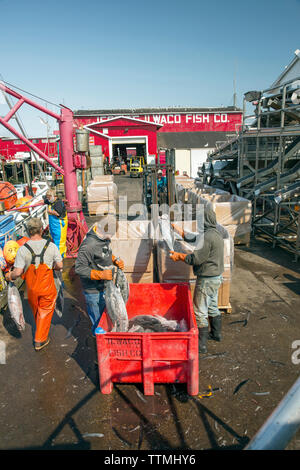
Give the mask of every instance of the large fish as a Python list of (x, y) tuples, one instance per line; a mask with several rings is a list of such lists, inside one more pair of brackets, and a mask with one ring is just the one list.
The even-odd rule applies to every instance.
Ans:
[[(119, 282), (119, 286), (116, 285), (114, 280), (108, 281), (104, 281), (104, 293), (107, 313), (113, 324), (112, 331), (117, 332), (127, 332), (129, 323), (128, 318), (125, 302), (127, 302), (129, 293), (129, 287), (125, 285), (124, 278), (127, 282), (125, 275), (118, 273), (119, 269), (117, 269), (117, 274)], [(111, 269), (113, 272), (113, 277), (114, 279), (115, 266), (105, 267), (98, 265), (99, 268), (104, 269)], [(121, 284), (122, 286), (123, 292), (121, 292)]]
[(158, 221), (160, 229), (162, 240), (164, 240), (166, 243), (169, 249), (170, 250), (174, 251), (174, 235), (171, 229), (170, 220), (167, 214), (163, 214), (159, 219)]
[[(140, 315), (131, 319), (129, 324), (130, 332), (136, 332), (134, 331), (142, 332), (141, 328), (143, 329), (143, 332), (164, 332), (179, 331), (179, 326), (176, 320), (168, 320), (163, 317), (159, 315)], [(140, 327), (138, 330), (137, 327)]]
[(112, 331), (123, 332), (127, 332), (129, 323), (125, 304), (120, 290), (113, 281), (105, 281), (105, 298), (107, 314), (108, 314), (114, 326)]
[(140, 315), (131, 319), (129, 323), (129, 328), (128, 332), (133, 333), (171, 332), (184, 332), (188, 331), (188, 327), (185, 318), (179, 321), (173, 320), (169, 320), (159, 315)]
[(118, 287), (119, 288), (123, 299), (126, 305), (129, 297), (129, 284), (124, 272), (120, 269), (117, 269), (117, 272), (115, 282), (116, 287)]
[(8, 307), (11, 319), (13, 320), (19, 331), (25, 331), (25, 321), (24, 319), (22, 301), (18, 289), (13, 282), (9, 282), (8, 287), (7, 297), (8, 301)]
[(57, 292), (57, 297), (54, 312), (61, 318), (63, 313), (64, 305), (64, 294), (63, 290), (64, 284), (63, 282), (62, 273), (58, 271), (53, 271), (54, 279), (55, 284)]

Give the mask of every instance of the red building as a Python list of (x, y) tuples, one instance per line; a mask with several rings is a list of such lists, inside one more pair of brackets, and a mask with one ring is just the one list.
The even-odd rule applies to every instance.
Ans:
[(147, 161), (151, 155), (157, 156), (159, 149), (174, 148), (175, 152), (176, 168), (181, 172), (185, 171), (192, 176), (196, 176), (196, 168), (206, 160), (208, 152), (216, 147), (218, 141), (223, 141), (235, 135), (240, 129), (242, 122), (242, 110), (233, 107), (225, 108), (159, 108), (137, 109), (99, 110), (79, 110), (74, 112), (74, 122), (77, 128), (83, 127), (90, 130), (90, 145), (101, 145), (103, 154), (110, 159), (119, 156), (126, 158), (132, 151), (136, 151), (136, 155), (144, 155)]
[[(175, 149), (175, 161), (176, 169), (181, 173), (185, 172), (192, 176), (196, 176), (198, 167), (206, 160), (208, 152), (216, 148), (217, 143), (236, 135), (242, 125), (242, 111), (236, 107), (208, 108), (156, 108), (101, 110), (79, 110), (74, 112), (74, 137), (76, 128), (84, 127), (90, 130), (90, 145), (101, 145), (103, 154), (110, 160), (114, 157), (121, 157), (125, 160), (131, 155), (144, 156), (148, 162), (151, 156), (157, 157), (159, 149)], [(7, 161), (14, 159), (23, 153), (29, 153), (28, 147), (19, 139), (2, 137), (0, 141), (0, 156)], [(52, 158), (59, 159), (59, 136), (52, 136), (48, 138), (38, 138), (30, 139), (37, 147)]]
[(106, 119), (100, 121), (84, 124), (81, 119), (75, 121), (78, 127), (83, 126), (90, 130), (90, 145), (101, 145), (103, 154), (111, 159), (112, 156), (122, 156), (125, 160), (127, 156), (134, 154), (141, 156), (157, 155), (157, 132), (163, 125), (157, 124), (140, 119), (134, 118), (127, 116), (117, 116)]
[[(28, 146), (20, 140), (15, 138), (5, 137), (0, 137), (0, 157), (8, 162), (14, 160), (20, 156), (22, 159), (22, 156), (30, 155), (30, 150)], [(52, 136), (48, 138), (42, 137), (32, 138), (28, 139), (37, 147), (42, 151), (52, 158), (58, 159), (59, 155), (59, 136)]]

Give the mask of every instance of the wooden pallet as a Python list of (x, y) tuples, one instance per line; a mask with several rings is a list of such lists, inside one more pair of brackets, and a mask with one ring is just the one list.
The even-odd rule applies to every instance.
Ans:
[(218, 306), (218, 309), (222, 311), (226, 314), (231, 314), (232, 312), (232, 307), (230, 303), (226, 306)]

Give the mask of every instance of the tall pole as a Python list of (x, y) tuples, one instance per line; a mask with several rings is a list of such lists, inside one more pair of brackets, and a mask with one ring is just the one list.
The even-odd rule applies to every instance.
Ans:
[(233, 85), (234, 89), (233, 100), (233, 106), (236, 107), (237, 107), (237, 100), (236, 85), (236, 80), (234, 77)]
[(79, 200), (77, 186), (77, 181), (76, 170), (74, 165), (73, 156), (74, 151), (73, 146), (73, 112), (67, 108), (62, 108), (61, 113), (61, 117), (59, 122), (62, 164), (64, 171), (64, 178), (65, 196), (67, 200), (67, 206), (68, 218), (71, 220), (78, 220), (87, 228), (86, 222), (82, 212), (82, 206)]
[[(38, 159), (37, 155), (32, 151), (30, 151), (30, 154), (33, 155), (39, 169), (41, 175), (44, 180), (47, 184), (48, 185), (47, 181), (41, 166)], [(28, 138), (28, 136), (18, 116), (17, 112), (15, 112), (15, 118), (20, 130), (25, 137)], [(10, 109), (11, 111), (13, 108), (11, 101), (6, 93), (2, 90), (1, 90), (6, 102)]]
[[(32, 150), (40, 156), (51, 166), (64, 176), (64, 180), (65, 194), (67, 201), (66, 207), (69, 221), (67, 238), (70, 242), (69, 247), (69, 252), (71, 256), (75, 256), (83, 237), (88, 229), (82, 210), (82, 206), (79, 200), (77, 186), (76, 168), (74, 163), (73, 134), (73, 112), (69, 109), (63, 106), (59, 115), (51, 111), (28, 98), (8, 88), (0, 82), (0, 90), (1, 90), (19, 99), (19, 101), (4, 118), (0, 117), (0, 123), (21, 140)], [(61, 150), (62, 168), (54, 163), (52, 159), (16, 130), (8, 122), (19, 108), (23, 105), (24, 102), (35, 108), (56, 119), (59, 123)]]
[(236, 84), (236, 62), (235, 64), (234, 75), (233, 86), (234, 90), (233, 101), (233, 106), (236, 107), (237, 107), (237, 101)]

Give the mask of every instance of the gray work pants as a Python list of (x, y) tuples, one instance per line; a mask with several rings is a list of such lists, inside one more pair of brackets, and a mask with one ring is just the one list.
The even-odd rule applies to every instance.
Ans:
[(209, 316), (213, 317), (217, 316), (221, 314), (218, 308), (218, 292), (222, 282), (222, 275), (218, 276), (212, 277), (197, 277), (197, 279), (194, 293), (193, 304), (196, 320), (198, 328), (207, 327), (209, 326), (208, 318)]

